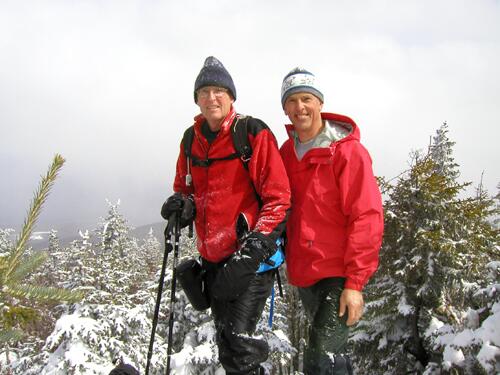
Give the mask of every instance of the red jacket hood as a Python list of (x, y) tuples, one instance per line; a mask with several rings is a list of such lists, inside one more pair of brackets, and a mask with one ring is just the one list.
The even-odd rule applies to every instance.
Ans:
[[(353, 120), (349, 117), (343, 115), (323, 112), (320, 117), (325, 121), (325, 126), (329, 126), (332, 131), (338, 133), (348, 133), (340, 139), (336, 139), (332, 137), (330, 147), (339, 142), (343, 142), (351, 140), (360, 140), (360, 132), (359, 128)], [(285, 125), (287, 133), (289, 137), (293, 142), (295, 138), (295, 130), (292, 124)]]

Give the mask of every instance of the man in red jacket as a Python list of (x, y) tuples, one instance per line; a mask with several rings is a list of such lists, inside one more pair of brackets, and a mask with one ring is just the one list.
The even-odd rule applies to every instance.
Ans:
[(349, 327), (359, 321), (363, 312), (363, 300), (362, 289), (376, 269), (383, 231), (383, 212), (380, 192), (372, 171), (371, 159), (366, 149), (361, 145), (359, 129), (352, 119), (345, 116), (329, 113), (322, 113), (323, 96), (312, 73), (300, 68), (296, 68), (284, 77), (281, 93), (282, 106), (293, 125), (286, 125), (289, 137), (280, 150), (290, 182), (293, 206), (287, 224), (287, 238), (286, 257), (289, 282), (297, 287), (304, 306), (311, 319), (309, 343), (305, 355), (305, 375), (352, 374), (352, 366), (346, 351)]
[[(274, 135), (266, 125), (258, 119), (237, 114), (233, 107), (236, 96), (236, 91), (232, 78), (220, 61), (211, 56), (207, 58), (195, 82), (194, 98), (202, 113), (195, 117), (193, 142), (188, 157), (182, 143), (177, 163), (173, 194), (162, 207), (162, 217), (169, 218), (173, 213), (181, 211), (181, 224), (186, 225), (194, 218), (197, 236), (197, 246), (202, 259), (202, 266), (206, 271), (206, 285), (217, 332), (216, 339), (219, 351), (219, 358), (227, 374), (257, 375), (263, 373), (260, 363), (266, 361), (268, 354), (268, 344), (260, 338), (251, 336), (255, 329), (273, 285), (274, 272), (256, 273), (260, 264), (276, 251), (276, 241), (284, 230), (290, 205), (290, 187)], [(238, 121), (246, 121), (249, 144), (252, 150), (250, 160), (240, 160), (231, 133)], [(244, 221), (244, 228), (236, 227)], [(250, 230), (242, 238), (245, 229)]]

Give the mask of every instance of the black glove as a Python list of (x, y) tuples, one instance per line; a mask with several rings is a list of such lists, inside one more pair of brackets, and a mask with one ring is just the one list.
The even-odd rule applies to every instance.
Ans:
[(196, 213), (195, 205), (192, 196), (186, 196), (180, 193), (175, 193), (169, 197), (163, 205), (161, 209), (161, 215), (165, 220), (169, 220), (174, 213), (180, 212), (180, 227), (182, 228), (188, 226), (194, 220)]
[(230, 256), (224, 266), (218, 270), (212, 289), (213, 296), (221, 300), (233, 300), (240, 296), (248, 287), (251, 281), (255, 276), (261, 262), (272, 256), (276, 249), (275, 242), (263, 234), (258, 232), (251, 232), (244, 241), (240, 249)]

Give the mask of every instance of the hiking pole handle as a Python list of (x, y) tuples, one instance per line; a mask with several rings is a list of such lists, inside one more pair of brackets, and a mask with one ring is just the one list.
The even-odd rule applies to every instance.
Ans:
[[(177, 216), (178, 214), (180, 218), (180, 212), (178, 211), (176, 211), (172, 213), (168, 219), (168, 223), (165, 229), (165, 236), (172, 236), (173, 232), (174, 232), (173, 229), (175, 230), (176, 220), (177, 220)], [(172, 246), (169, 247), (169, 252), (173, 251), (172, 250)]]

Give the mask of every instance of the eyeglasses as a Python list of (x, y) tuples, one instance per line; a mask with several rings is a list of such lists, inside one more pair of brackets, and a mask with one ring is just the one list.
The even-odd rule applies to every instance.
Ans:
[(197, 93), (198, 97), (202, 99), (206, 99), (210, 97), (210, 96), (212, 92), (215, 97), (216, 98), (222, 98), (224, 94), (228, 92), (228, 90), (223, 88), (216, 88), (210, 89), (206, 88), (202, 88), (197, 91)]

